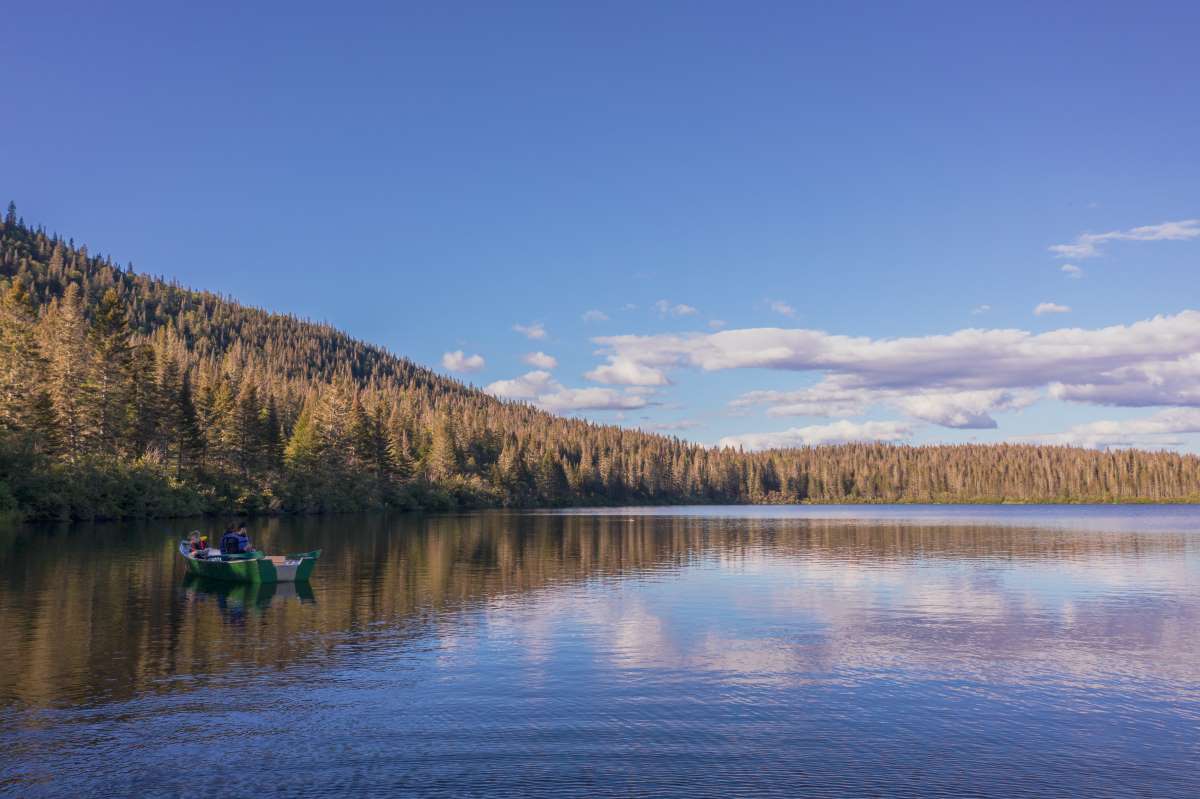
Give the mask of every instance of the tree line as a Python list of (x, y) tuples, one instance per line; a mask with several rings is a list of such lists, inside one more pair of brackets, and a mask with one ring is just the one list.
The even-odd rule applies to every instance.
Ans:
[(331, 512), (370, 509), (669, 503), (1093, 501), (1200, 501), (1200, 458), (1168, 452), (1108, 451), (1026, 445), (902, 446), (864, 443), (750, 453), (702, 446), (671, 437), (548, 414), (523, 403), (502, 401), (323, 324), (247, 307), (227, 298), (134, 271), (20, 219), (11, 203), (0, 227), (0, 511), (35, 518), (103, 518), (225, 512)]

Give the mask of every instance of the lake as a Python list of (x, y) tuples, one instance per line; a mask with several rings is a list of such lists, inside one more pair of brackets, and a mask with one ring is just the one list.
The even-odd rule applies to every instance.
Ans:
[(1200, 785), (1200, 509), (1191, 507), (807, 507), (671, 508), (271, 519), (250, 524), (251, 539), (269, 551), (325, 549), (311, 584), (250, 587), (187, 580), (175, 543), (199, 521), (0, 529), (0, 794), (19, 796), (401, 795), (754, 796), (1196, 797)]

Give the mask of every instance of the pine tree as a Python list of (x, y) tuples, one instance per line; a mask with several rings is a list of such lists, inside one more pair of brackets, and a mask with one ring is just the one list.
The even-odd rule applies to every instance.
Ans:
[(567, 479), (561, 461), (548, 452), (542, 456), (538, 469), (536, 485), (539, 497), (544, 504), (553, 506), (562, 503), (567, 493)]
[(284, 461), (284, 444), (282, 436), (282, 427), (277, 404), (274, 395), (270, 395), (265, 406), (261, 411), (259, 424), (262, 441), (262, 454), (267, 468), (274, 473), (278, 473), (282, 469)]
[(160, 444), (165, 412), (165, 401), (158, 382), (156, 356), (152, 347), (145, 343), (134, 347), (130, 363), (128, 386), (126, 397), (126, 419), (124, 425), (127, 435), (122, 447), (131, 458), (139, 458)]
[(49, 370), (50, 393), (58, 420), (63, 450), (69, 461), (76, 462), (87, 453), (89, 434), (92, 430), (91, 420), (95, 408), (93, 384), (89, 379), (92, 357), (87, 340), (87, 325), (84, 315), (82, 293), (77, 283), (70, 283), (48, 320)]
[(16, 280), (0, 297), (0, 429), (28, 429), (33, 422), (34, 408), (33, 402), (47, 365), (37, 344), (34, 332), (36, 314), (30, 294), (22, 282)]
[(460, 456), (453, 424), (448, 416), (442, 415), (435, 424), (430, 449), (425, 458), (424, 467), (429, 479), (435, 482), (446, 480), (458, 473), (460, 466)]
[(218, 469), (228, 468), (233, 462), (232, 451), (234, 444), (233, 420), (236, 401), (231, 384), (224, 374), (219, 374), (204, 386), (201, 396), (200, 411), (201, 427), (204, 433), (205, 447), (203, 456), (205, 465), (209, 464)]
[(53, 400), (49, 391), (45, 389), (39, 389), (34, 392), (31, 404), (28, 431), (32, 438), (33, 450), (37, 453), (51, 457), (59, 455), (62, 450), (59, 421), (54, 409)]
[(389, 470), (394, 483), (401, 486), (407, 485), (413, 478), (416, 471), (416, 464), (411, 452), (411, 446), (408, 440), (407, 432), (402, 432), (399, 438), (388, 437)]
[(248, 477), (252, 469), (257, 466), (262, 444), (262, 435), (260, 429), (260, 408), (257, 389), (252, 380), (244, 379), (238, 393), (234, 407), (230, 415), (230, 443), (233, 456), (239, 470), (244, 478)]
[(131, 335), (124, 306), (115, 289), (110, 288), (103, 294), (89, 330), (89, 340), (94, 354), (90, 378), (93, 388), (93, 441), (101, 453), (113, 457), (118, 453), (127, 430), (126, 403), (129, 389), (132, 354), (130, 339)]
[(310, 393), (297, 419), (285, 449), (284, 460), (288, 484), (287, 492), (295, 509), (302, 510), (318, 510), (324, 505), (325, 493), (323, 489), (326, 471), (323, 467), (325, 451), (323, 437), (318, 428), (318, 419), (321, 401), (315, 393)]
[(362, 404), (360, 395), (356, 392), (351, 401), (349, 412), (348, 437), (350, 448), (352, 465), (359, 469), (374, 469), (374, 436), (371, 420)]
[(387, 445), (389, 460), (389, 468), (393, 481), (400, 485), (405, 485), (412, 479), (415, 467), (411, 451), (407, 421), (401, 407), (401, 403), (393, 403), (386, 425)]
[(199, 423), (198, 413), (194, 403), (190, 374), (183, 373), (176, 401), (173, 403), (174, 441), (176, 460), (176, 477), (181, 476), (185, 467), (202, 467), (205, 439)]
[(390, 472), (390, 457), (388, 451), (388, 440), (382, 405), (376, 402), (370, 414), (357, 396), (351, 409), (351, 438), (355, 468), (372, 478), (377, 490), (381, 490), (387, 482)]
[(324, 448), (322, 438), (317, 428), (317, 408), (320, 402), (316, 395), (310, 394), (296, 422), (284, 452), (284, 461), (288, 469), (296, 472), (313, 471), (322, 458)]

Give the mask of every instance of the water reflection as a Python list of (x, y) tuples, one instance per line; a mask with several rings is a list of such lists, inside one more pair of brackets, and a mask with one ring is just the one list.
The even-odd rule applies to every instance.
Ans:
[(215, 601), (222, 615), (230, 619), (241, 619), (248, 612), (260, 612), (270, 607), (273, 600), (285, 601), (292, 600), (310, 603), (315, 601), (315, 595), (310, 582), (254, 583), (237, 583), (205, 578), (190, 573), (185, 575), (182, 585), (189, 603), (195, 608), (195, 612), (203, 612), (208, 599)]
[[(692, 618), (706, 616), (703, 600), (724, 602), (722, 628), (769, 619), (787, 619), (790, 636), (808, 639), (788, 649), (789, 669), (809, 672), (927, 662), (944, 668), (978, 649), (1021, 674), (1040, 663), (1089, 673), (1151, 667), (1180, 680), (1200, 678), (1191, 633), (1200, 617), (1195, 594), (1197, 538), (1189, 533), (1071, 532), (991, 525), (688, 517), (530, 515), (493, 513), (461, 516), (268, 520), (251, 533), (267, 550), (322, 546), (326, 550), (311, 584), (297, 598), (323, 597), (314, 607), (283, 601), (297, 586), (243, 586), (187, 580), (175, 549), (175, 531), (156, 527), (104, 526), (25, 531), (11, 538), (1, 561), (0, 628), (7, 630), (12, 665), (0, 674), (0, 700), (43, 706), (133, 695), (161, 677), (248, 662), (281, 668), (352, 634), (360, 646), (386, 642), (410, 625), (437, 623), (429, 614), (528, 598), (518, 620), (533, 638), (545, 615), (558, 618), (577, 595), (556, 587), (601, 584), (583, 622), (612, 630), (621, 662), (684, 668), (779, 662), (780, 652), (754, 654), (758, 645), (778, 646), (770, 636), (760, 643), (685, 634), (693, 625), (684, 618), (660, 618), (664, 609), (682, 605)], [(253, 641), (221, 627), (256, 615)], [(652, 581), (630, 599), (613, 580)], [(1125, 651), (1144, 652), (1146, 660), (1112, 662)], [(653, 581), (673, 580), (666, 597)]]
[[(958, 791), (951, 771), (993, 762), (1000, 780), (1011, 757), (1039, 760), (1058, 790), (1115, 789), (1102, 758), (1124, 758), (1160, 796), (1194, 779), (1170, 767), (1197, 754), (1200, 706), (1200, 536), (1185, 512), (1157, 511), (1154, 532), (1140, 532), (1122, 510), (1052, 510), (1042, 524), (1025, 508), (1008, 524), (963, 515), (933, 520), (918, 510), (891, 518), (819, 518), (773, 513), (477, 514), (261, 521), (250, 534), (268, 550), (325, 549), (311, 584), (237, 585), (187, 578), (174, 546), (178, 536), (196, 524), (20, 529), (0, 539), (0, 628), (6, 632), (0, 696), (0, 742), (28, 752), (12, 779), (24, 788), (75, 734), (105, 737), (127, 720), (186, 723), (194, 711), (209, 714), (196, 736), (217, 736), (236, 720), (211, 717), (212, 689), (246, 690), (264, 719), (288, 711), (361, 760), (366, 786), (391, 773), (390, 787), (413, 787), (396, 774), (429, 776), (434, 766), (393, 743), (414, 736), (516, 780), (551, 748), (568, 753), (556, 768), (569, 770), (586, 761), (602, 771), (631, 753), (623, 739), (663, 758), (639, 772), (647, 785), (696, 754), (719, 758), (738, 752), (753, 769), (780, 768), (804, 785), (795, 769), (854, 769), (855, 748), (871, 745), (879, 768), (913, 759)], [(394, 738), (356, 737), (350, 730), (369, 720)], [(770, 765), (779, 741), (790, 741), (796, 763)], [(889, 793), (887, 782), (842, 784), (842, 788)], [(143, 741), (147, 769), (166, 743)], [(302, 750), (311, 744), (283, 732), (270, 732)], [(1088, 776), (1079, 770), (1086, 757), (1099, 758)], [(162, 741), (181, 741), (166, 727)]]

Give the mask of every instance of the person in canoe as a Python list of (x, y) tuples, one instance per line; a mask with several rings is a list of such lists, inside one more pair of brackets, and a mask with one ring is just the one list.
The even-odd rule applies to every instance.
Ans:
[(222, 554), (240, 554), (252, 551), (248, 537), (242, 533), (232, 525), (229, 525), (220, 540), (220, 550)]

